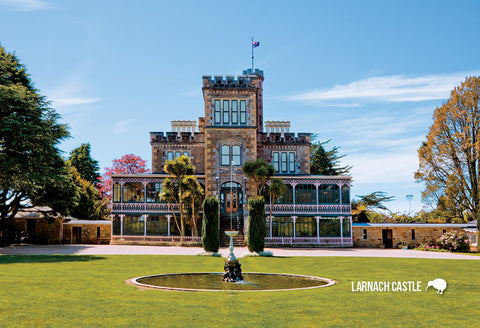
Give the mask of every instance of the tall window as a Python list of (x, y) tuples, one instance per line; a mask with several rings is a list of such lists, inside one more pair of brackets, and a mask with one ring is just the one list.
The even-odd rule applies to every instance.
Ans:
[(113, 186), (113, 202), (121, 202), (121, 185), (119, 183), (115, 183)]
[(343, 185), (342, 188), (342, 204), (349, 204), (350, 202), (350, 189), (348, 185)]
[(144, 202), (144, 188), (142, 183), (128, 182), (124, 184), (124, 190), (123, 196), (124, 202)]
[(214, 120), (215, 124), (221, 124), (221, 104), (220, 100), (215, 100), (214, 103)]
[(272, 163), (277, 173), (295, 173), (295, 152), (289, 152), (283, 151), (281, 152), (274, 152), (272, 153), (273, 157)]
[(233, 100), (231, 104), (231, 110), (232, 116), (231, 120), (232, 124), (238, 124), (238, 102), (237, 100)]
[(289, 237), (293, 236), (293, 222), (292, 218), (288, 217), (274, 217), (272, 221), (272, 236), (277, 237), (286, 236), (284, 237)]
[(316, 202), (316, 195), (315, 197), (316, 190), (314, 185), (312, 184), (298, 184), (295, 189), (295, 198), (296, 204), (315, 204)]
[(319, 188), (319, 203), (322, 204), (339, 204), (340, 200), (339, 199), (339, 189), (338, 185), (334, 184), (322, 184)]
[(317, 234), (317, 227), (316, 220), (312, 217), (298, 217), (296, 220), (296, 236), (301, 237), (315, 237)]
[(221, 165), (224, 166), (230, 166), (233, 161), (233, 166), (240, 166), (241, 164), (241, 147), (237, 145), (231, 146), (224, 145), (222, 146), (221, 147)]
[(229, 166), (230, 164), (230, 147), (225, 145), (221, 147), (221, 165), (224, 166)]
[(246, 124), (247, 122), (246, 105), (246, 101), (244, 100), (240, 100), (240, 124)]
[(223, 103), (223, 124), (229, 124), (230, 110), (229, 106), (229, 102), (228, 100), (224, 100)]

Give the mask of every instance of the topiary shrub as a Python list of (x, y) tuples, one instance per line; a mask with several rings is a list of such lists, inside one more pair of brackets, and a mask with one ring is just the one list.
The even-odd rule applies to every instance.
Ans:
[(263, 196), (259, 196), (250, 199), (248, 203), (248, 213), (249, 213), (246, 239), (248, 248), (250, 252), (257, 252), (255, 253), (263, 252), (264, 248), (265, 240), (265, 224), (266, 226), (264, 210), (265, 212), (265, 202)]
[(219, 207), (219, 202), (214, 196), (210, 196), (205, 198), (203, 206), (204, 210), (203, 218), (202, 223), (202, 245), (205, 251), (214, 253), (218, 252), (220, 244), (219, 227), (219, 219), (218, 215)]

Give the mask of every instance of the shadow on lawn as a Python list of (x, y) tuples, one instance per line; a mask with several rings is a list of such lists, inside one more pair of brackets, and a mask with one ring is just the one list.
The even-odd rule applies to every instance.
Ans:
[(0, 255), (0, 265), (4, 264), (29, 263), (50, 263), (73, 262), (83, 262), (103, 260), (105, 259), (105, 257), (88, 255)]

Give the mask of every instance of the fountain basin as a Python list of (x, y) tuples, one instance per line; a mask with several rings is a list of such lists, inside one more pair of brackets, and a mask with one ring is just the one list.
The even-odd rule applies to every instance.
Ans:
[(326, 287), (334, 285), (335, 281), (325, 278), (303, 275), (285, 274), (263, 273), (243, 273), (244, 281), (234, 283), (222, 281), (223, 273), (176, 273), (174, 274), (163, 274), (139, 277), (128, 280), (127, 282), (138, 287), (168, 290), (175, 291), (272, 291), (285, 290), (308, 289)]

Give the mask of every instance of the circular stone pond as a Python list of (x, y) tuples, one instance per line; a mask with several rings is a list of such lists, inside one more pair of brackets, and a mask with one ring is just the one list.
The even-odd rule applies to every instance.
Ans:
[(335, 284), (335, 281), (329, 279), (311, 276), (287, 274), (253, 273), (243, 273), (244, 281), (234, 283), (222, 281), (223, 273), (178, 273), (174, 274), (164, 274), (140, 277), (128, 280), (129, 283), (138, 287), (182, 291), (265, 291), (288, 290), (317, 288), (330, 286)]

